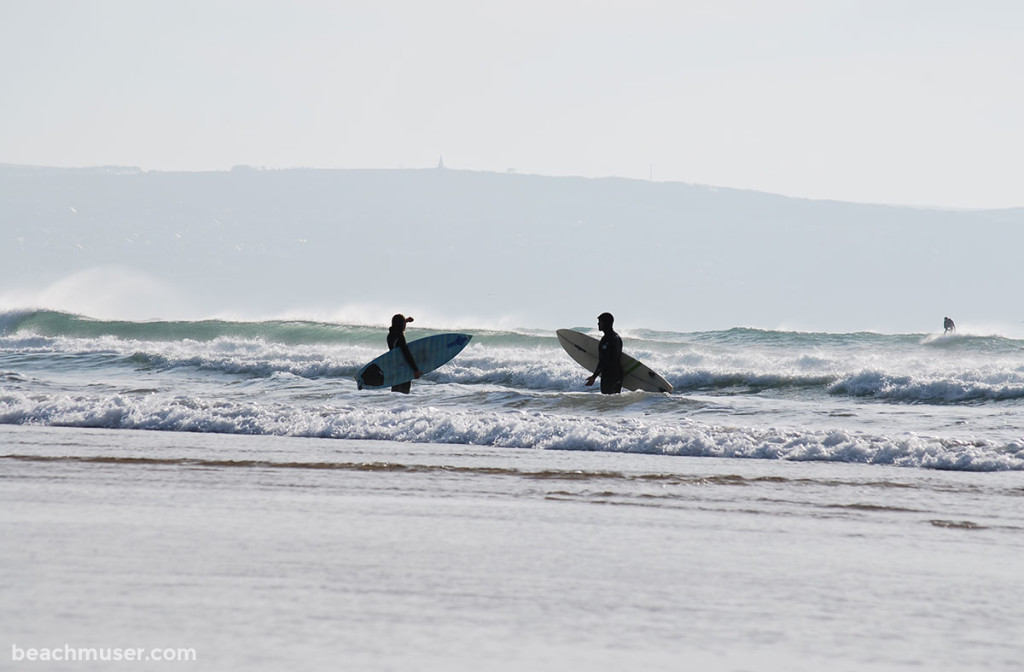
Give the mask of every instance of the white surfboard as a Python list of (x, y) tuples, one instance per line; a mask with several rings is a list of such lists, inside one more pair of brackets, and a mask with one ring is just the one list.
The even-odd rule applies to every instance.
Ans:
[[(620, 360), (623, 372), (623, 387), (632, 390), (642, 390), (652, 392), (671, 392), (674, 388), (665, 379), (645, 365), (629, 355), (623, 353)], [(576, 362), (592, 373), (596, 370), (599, 359), (599, 340), (577, 331), (568, 329), (560, 329), (556, 333), (561, 345)]]
[[(355, 377), (358, 389), (372, 389), (395, 386), (413, 380), (414, 372), (405, 359), (400, 348), (394, 348), (362, 367)], [(469, 342), (472, 336), (467, 334), (453, 333), (446, 333), (418, 339), (408, 343), (408, 347), (421, 373), (426, 374), (438, 368), (453, 359)]]

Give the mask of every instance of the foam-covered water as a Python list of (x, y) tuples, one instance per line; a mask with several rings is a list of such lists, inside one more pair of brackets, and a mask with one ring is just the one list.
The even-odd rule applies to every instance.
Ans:
[[(468, 330), (474, 340), (454, 361), (414, 382), (411, 396), (355, 389), (355, 371), (385, 349), (385, 328), (298, 321), (231, 322), (227, 321), (165, 322), (100, 321), (59, 312), (24, 311), (0, 314), (0, 423), (10, 424), (270, 435), (697, 456), (889, 464), (910, 467), (981, 471), (1024, 470), (1024, 342), (996, 336), (950, 335), (815, 334), (744, 329), (697, 333), (621, 329), (627, 351), (663, 375), (676, 389), (670, 394), (629, 393), (607, 398), (582, 385), (587, 373), (564, 354), (553, 332)], [(409, 339), (438, 332), (410, 327)]]

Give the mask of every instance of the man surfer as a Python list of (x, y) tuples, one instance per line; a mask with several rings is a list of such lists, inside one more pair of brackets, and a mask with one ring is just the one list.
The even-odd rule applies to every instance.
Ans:
[(606, 311), (598, 317), (598, 328), (604, 334), (599, 344), (599, 356), (597, 368), (592, 376), (587, 379), (586, 385), (591, 387), (600, 375), (601, 381), (600, 389), (602, 394), (617, 394), (621, 392), (623, 375), (620, 358), (622, 353), (622, 340), (613, 328), (614, 317)]
[[(407, 323), (413, 322), (413, 317), (406, 317), (401, 314), (395, 314), (392, 319), (392, 323), (388, 333), (387, 340), (388, 349), (401, 348), (404, 357), (406, 361), (413, 370), (415, 379), (419, 379), (422, 375), (407, 345), (404, 333)], [(411, 380), (391, 387), (392, 392), (410, 393), (411, 387)]]
[(956, 328), (953, 320), (948, 317), (944, 317), (944, 333), (948, 333), (952, 331), (955, 332)]

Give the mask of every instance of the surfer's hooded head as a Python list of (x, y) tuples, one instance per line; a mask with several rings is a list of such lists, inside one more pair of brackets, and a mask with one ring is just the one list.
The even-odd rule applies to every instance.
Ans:
[(604, 332), (611, 331), (613, 327), (614, 319), (613, 315), (607, 311), (598, 316), (598, 325), (600, 330)]
[(392, 319), (391, 330), (398, 332), (404, 331), (406, 323), (414, 321), (412, 317), (408, 317), (408, 318), (401, 314), (395, 314)]

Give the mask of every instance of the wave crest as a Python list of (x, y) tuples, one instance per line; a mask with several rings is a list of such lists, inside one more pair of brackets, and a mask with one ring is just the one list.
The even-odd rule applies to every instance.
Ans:
[(856, 434), (833, 430), (808, 431), (724, 427), (687, 420), (668, 422), (518, 412), (468, 411), (457, 408), (422, 407), (411, 404), (386, 408), (363, 408), (352, 405), (303, 407), (242, 401), (214, 401), (181, 396), (168, 400), (159, 395), (59, 396), (43, 398), (11, 393), (0, 395), (0, 423), (102, 428), (221, 433), (474, 445), (507, 448), (620, 452), (650, 454), (802, 461), (844, 462), (967, 471), (1024, 470), (1024, 440), (1000, 446), (983, 440), (968, 441), (930, 438), (911, 434), (896, 437)]

